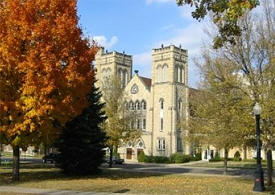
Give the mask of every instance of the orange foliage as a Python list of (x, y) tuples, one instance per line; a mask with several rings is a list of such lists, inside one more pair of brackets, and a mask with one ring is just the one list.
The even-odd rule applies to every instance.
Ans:
[(6, 136), (13, 145), (22, 145), (27, 140), (28, 143), (50, 138), (57, 135), (63, 125), (71, 118), (79, 114), (88, 103), (86, 97), (90, 90), (93, 82), (93, 72), (91, 68), (91, 63), (97, 50), (97, 46), (89, 44), (88, 40), (83, 38), (82, 32), (78, 24), (78, 20), (75, 0), (0, 0), (0, 133)]

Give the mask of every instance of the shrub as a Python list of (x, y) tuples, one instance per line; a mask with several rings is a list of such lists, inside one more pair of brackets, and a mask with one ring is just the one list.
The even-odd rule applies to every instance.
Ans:
[(240, 156), (240, 152), (238, 151), (236, 151), (234, 155), (233, 161), (241, 161), (242, 160)]
[(154, 161), (154, 157), (153, 156), (149, 156), (145, 155), (145, 157), (144, 162), (149, 163), (153, 163)]
[(191, 156), (190, 161), (197, 161), (201, 160), (201, 153), (195, 153), (195, 155), (193, 156)]
[(140, 162), (151, 163), (169, 163), (170, 161), (171, 160), (167, 157), (163, 156), (148, 156), (143, 153), (141, 153), (138, 158), (139, 163)]
[(185, 155), (181, 153), (174, 153), (176, 154), (172, 154), (170, 158), (170, 162), (173, 163), (185, 163), (190, 161), (192, 157), (189, 155)]
[(170, 161), (171, 163), (175, 163), (177, 156), (182, 155), (181, 153), (175, 153), (170, 156)]
[(167, 157), (163, 156), (154, 156), (153, 158), (155, 163), (169, 163), (170, 161), (171, 160)]
[(145, 162), (146, 156), (143, 151), (141, 151), (138, 157), (138, 162)]
[(217, 152), (215, 156), (215, 157), (211, 159), (209, 159), (209, 162), (216, 162), (223, 161), (223, 158), (220, 158), (219, 154)]

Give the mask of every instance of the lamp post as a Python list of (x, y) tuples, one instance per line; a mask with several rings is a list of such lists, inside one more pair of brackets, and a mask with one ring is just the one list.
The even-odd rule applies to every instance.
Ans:
[(260, 126), (260, 116), (262, 109), (258, 102), (256, 103), (253, 109), (254, 114), (256, 119), (256, 133), (257, 151), (257, 165), (255, 175), (255, 181), (253, 191), (261, 192), (264, 191), (264, 180), (262, 167), (261, 162), (261, 148), (260, 133), (261, 135)]

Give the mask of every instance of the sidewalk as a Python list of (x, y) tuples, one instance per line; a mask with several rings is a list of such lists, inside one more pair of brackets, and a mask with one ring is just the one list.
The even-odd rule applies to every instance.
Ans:
[(199, 161), (192, 161), (185, 163), (146, 163), (142, 162), (128, 161), (124, 162), (127, 164), (134, 164), (147, 165), (152, 166), (167, 167), (182, 167), (188, 165), (186, 166), (192, 165), (199, 164), (203, 162), (205, 162), (201, 160)]
[(0, 186), (0, 194), (7, 193), (20, 193), (20, 194), (24, 193), (28, 194), (45, 195), (108, 195), (112, 194), (119, 195), (135, 195), (122, 192), (112, 192), (114, 193), (106, 192), (93, 192), (75, 191), (61, 190), (47, 189), (29, 188), (18, 187), (12, 186)]

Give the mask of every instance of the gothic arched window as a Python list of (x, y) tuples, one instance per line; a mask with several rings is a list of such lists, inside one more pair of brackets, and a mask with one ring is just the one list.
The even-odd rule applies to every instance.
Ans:
[(181, 69), (179, 65), (177, 68), (177, 82), (180, 82), (181, 73)]
[(183, 79), (182, 81), (183, 69), (181, 66), (180, 71), (180, 81), (178, 81), (182, 83)]
[(186, 82), (185, 81), (185, 71), (183, 67), (182, 68), (182, 83)]
[(159, 64), (157, 67), (157, 82), (162, 82), (162, 68)]
[(128, 74), (127, 70), (125, 70), (125, 74), (123, 75), (125, 75), (124, 80), (124, 86), (126, 86), (128, 82)]
[(181, 97), (178, 101), (178, 110), (181, 110), (182, 108), (182, 102)]
[(135, 106), (136, 110), (140, 110), (140, 102), (137, 100), (135, 104)]
[(164, 107), (164, 99), (162, 97), (159, 102), (160, 102), (160, 109), (162, 110)]
[(135, 108), (135, 106), (133, 102), (134, 101), (130, 101), (129, 106), (131, 110), (134, 110)]
[(162, 69), (162, 81), (165, 82), (167, 81), (167, 75), (168, 65), (165, 64)]
[(145, 100), (144, 100), (142, 100), (141, 105), (143, 110), (146, 110), (146, 105), (147, 107), (146, 102)]

